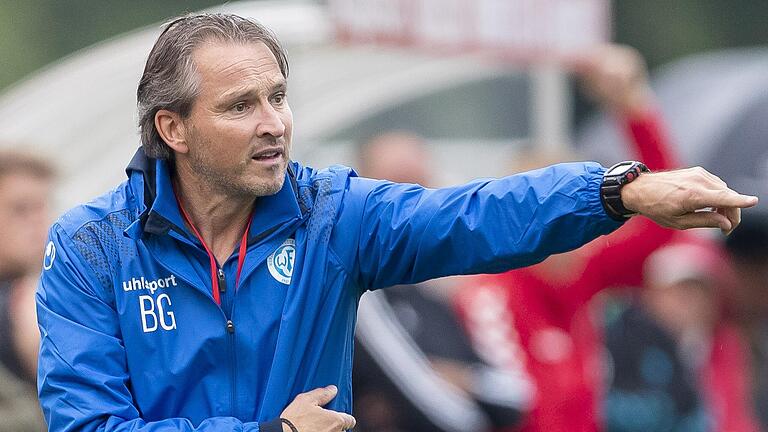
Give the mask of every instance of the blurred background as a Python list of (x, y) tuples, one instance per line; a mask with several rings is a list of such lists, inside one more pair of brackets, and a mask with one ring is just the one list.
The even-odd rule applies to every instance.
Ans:
[[(759, 208), (745, 212), (743, 227), (729, 238), (709, 235), (680, 239), (637, 222), (618, 236), (546, 262), (527, 273), (512, 273), (497, 279), (449, 279), (413, 289), (383, 291), (362, 304), (358, 347), (368, 366), (389, 350), (379, 336), (382, 314), (394, 314), (398, 327), (390, 331), (410, 336), (421, 350), (410, 354), (415, 365), (424, 356), (431, 367), (421, 393), (387, 374), (387, 364), (407, 365), (407, 358), (391, 359), (378, 368), (356, 367), (356, 405), (360, 431), (502, 430), (515, 431), (768, 431), (768, 199), (768, 1), (738, 0), (345, 0), (221, 1), (0, 0), (0, 149), (11, 151), (0, 156), (0, 244), (13, 244), (11, 240), (32, 218), (45, 227), (54, 215), (107, 190), (124, 179), (124, 168), (138, 145), (134, 94), (147, 54), (167, 19), (198, 10), (231, 12), (257, 19), (273, 29), (288, 50), (291, 67), (290, 102), (295, 115), (294, 160), (317, 167), (343, 162), (370, 176), (441, 187), (479, 177), (500, 176), (550, 163), (589, 159), (608, 165), (627, 158), (646, 160), (656, 170), (701, 164), (740, 191), (762, 197)], [(0, 254), (0, 431), (35, 430), (35, 411), (5, 401), (33, 400), (34, 367), (33, 292), (42, 252), (35, 245), (31, 259)], [(437, 392), (465, 399), (466, 412), (442, 412), (424, 408)], [(13, 151), (34, 153), (52, 166), (18, 157)], [(27, 233), (27, 243), (42, 244), (35, 233)], [(430, 327), (423, 315), (443, 317)], [(7, 270), (20, 259), (25, 272)], [(23, 166), (20, 181), (13, 166)]]
[[(223, 2), (209, 0), (163, 1), (139, 0), (124, 2), (116, 0), (76, 0), (64, 2), (53, 0), (32, 0), (23, 2), (4, 0), (0, 3), (0, 56), (3, 60), (3, 67), (0, 71), (0, 89), (8, 86), (52, 62), (83, 48), (127, 32), (163, 21), (178, 14), (214, 6)], [(716, 0), (678, 0), (674, 2), (651, 0), (640, 2), (628, 0), (614, 0), (611, 4), (613, 18), (612, 31), (614, 41), (631, 45), (643, 54), (651, 69), (687, 55), (719, 49), (760, 45), (768, 40), (768, 29), (765, 25), (765, 18), (768, 14), (768, 4), (762, 1)]]
[[(251, 12), (275, 29), (288, 48), (294, 66), (292, 104), (298, 121), (297, 158), (315, 166), (351, 161), (348, 145), (390, 125), (420, 133), (441, 149), (436, 155), (438, 162), (452, 167), (437, 174), (441, 184), (505, 173), (517, 147), (584, 145), (590, 158), (608, 163), (622, 158), (621, 147), (609, 143), (616, 135), (589, 121), (595, 110), (569, 77), (547, 67), (519, 46), (502, 55), (403, 47), (399, 41), (382, 45), (359, 44), (359, 39), (336, 44), (334, 20), (324, 1), (254, 1), (228, 3), (225, 9)], [(136, 146), (134, 85), (140, 73), (145, 55), (164, 20), (184, 12), (214, 7), (220, 2), (202, 0), (179, 2), (56, 1), (0, 2), (0, 59), (0, 139), (44, 147), (59, 157), (69, 172), (63, 180), (57, 209), (64, 209), (103, 190), (121, 178), (114, 168), (122, 165)], [(605, 6), (607, 12), (600, 16), (590, 10), (583, 26), (564, 31), (636, 47), (654, 73), (661, 107), (670, 122), (671, 134), (683, 151), (685, 164), (707, 164), (742, 110), (758, 101), (766, 56), (760, 47), (768, 32), (764, 22), (768, 7), (764, 2), (694, 1), (604, 1), (576, 3)], [(471, 147), (501, 149), (505, 157), (499, 159), (497, 151), (477, 152), (475, 161), (456, 160), (451, 149), (463, 149), (471, 139)], [(87, 139), (80, 131), (86, 121), (85, 110), (99, 114), (99, 125), (91, 125)], [(537, 38), (548, 33), (546, 29), (521, 31), (522, 37)], [(519, 1), (521, 8), (557, 2)], [(467, 116), (458, 101), (465, 101), (475, 115)], [(329, 97), (339, 101), (338, 108), (326, 109)], [(355, 2), (337, 1), (338, 7), (355, 7)], [(93, 173), (104, 177), (105, 183), (93, 182)], [(68, 151), (76, 140), (83, 151)], [(749, 161), (765, 166), (766, 162), (750, 156)], [(541, 60), (562, 59), (564, 55), (545, 56)], [(82, 177), (84, 163), (94, 170)], [(377, 39), (392, 42), (391, 34)], [(353, 91), (339, 88), (341, 82)]]

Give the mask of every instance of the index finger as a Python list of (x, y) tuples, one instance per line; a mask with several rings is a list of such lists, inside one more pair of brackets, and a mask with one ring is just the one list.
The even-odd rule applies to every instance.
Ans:
[(697, 209), (708, 207), (719, 208), (747, 208), (755, 206), (758, 202), (758, 198), (754, 196), (740, 194), (730, 189), (722, 189), (718, 190), (705, 190), (694, 200), (694, 204)]
[(330, 402), (337, 394), (337, 388), (332, 385), (326, 387), (318, 388), (312, 390), (303, 394), (307, 401), (315, 405), (319, 406), (323, 406)]

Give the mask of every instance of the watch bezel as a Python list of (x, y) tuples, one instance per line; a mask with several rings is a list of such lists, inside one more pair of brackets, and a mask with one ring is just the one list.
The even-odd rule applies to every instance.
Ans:
[[(600, 194), (601, 202), (608, 216), (617, 221), (625, 221), (636, 214), (632, 211), (628, 210), (624, 205), (621, 199), (621, 190), (623, 186), (633, 181), (643, 173), (651, 172), (646, 165), (638, 161), (624, 161), (613, 165), (605, 171), (600, 189)], [(625, 164), (627, 168), (614, 174), (612, 172)]]

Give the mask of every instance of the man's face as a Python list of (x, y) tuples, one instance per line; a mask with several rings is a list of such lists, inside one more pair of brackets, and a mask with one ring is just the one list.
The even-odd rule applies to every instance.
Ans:
[(184, 120), (189, 153), (185, 156), (193, 173), (210, 186), (228, 195), (262, 196), (276, 194), (282, 187), (289, 158), (292, 129), (292, 113), (287, 101), (287, 84), (271, 51), (262, 43), (243, 44), (213, 42), (202, 45), (194, 51), (193, 58), (198, 74), (200, 92), (194, 103), (189, 117)]
[(50, 181), (22, 172), (8, 174), (0, 178), (0, 277), (15, 277), (38, 270), (41, 265), (49, 221), (49, 207), (48, 203), (50, 188)]

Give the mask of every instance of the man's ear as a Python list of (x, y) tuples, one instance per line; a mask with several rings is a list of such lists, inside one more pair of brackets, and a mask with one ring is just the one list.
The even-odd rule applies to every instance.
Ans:
[(154, 118), (155, 126), (160, 136), (167, 145), (174, 151), (179, 153), (186, 154), (189, 150), (186, 139), (187, 130), (179, 114), (172, 111), (161, 109), (156, 113)]

